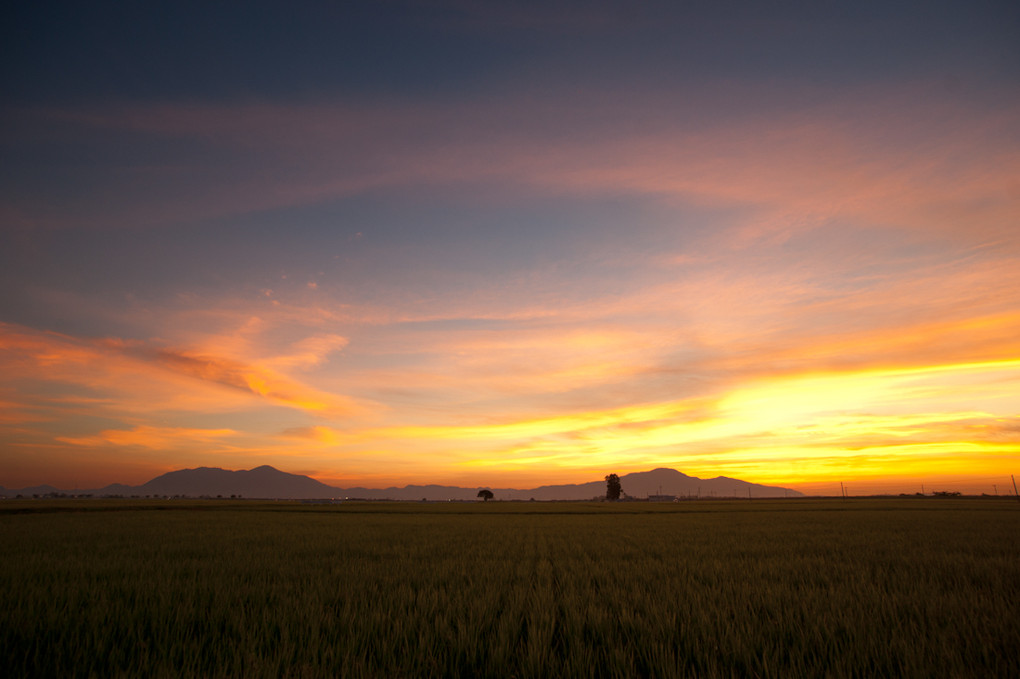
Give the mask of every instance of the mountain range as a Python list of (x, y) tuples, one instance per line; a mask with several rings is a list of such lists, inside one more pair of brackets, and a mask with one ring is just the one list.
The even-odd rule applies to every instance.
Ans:
[[(106, 496), (227, 497), (236, 496), (253, 499), (366, 499), (445, 501), (450, 500), (475, 500), (481, 487), (470, 488), (435, 485), (413, 485), (375, 489), (359, 487), (341, 488), (328, 485), (307, 476), (287, 473), (265, 465), (249, 470), (235, 471), (205, 467), (174, 471), (159, 476), (139, 486), (113, 484), (100, 489), (65, 491), (47, 485), (13, 490), (0, 487), (0, 496), (8, 497), (59, 494)], [(641, 499), (656, 495), (705, 498), (712, 497), (801, 497), (802, 493), (791, 489), (757, 484), (722, 476), (706, 479), (689, 476), (673, 469), (660, 468), (622, 475), (620, 479), (624, 496)], [(549, 485), (528, 489), (499, 488), (489, 487), (497, 500), (589, 500), (605, 496), (606, 483), (602, 480), (578, 484)]]

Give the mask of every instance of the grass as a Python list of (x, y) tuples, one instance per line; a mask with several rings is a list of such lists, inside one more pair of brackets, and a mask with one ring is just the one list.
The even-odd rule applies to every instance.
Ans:
[(301, 505), (292, 503), (124, 501), (9, 501), (0, 505), (0, 593), (0, 676), (298, 676), (578, 676), (1011, 676), (1020, 661), (1020, 504), (998, 500), (708, 501), (675, 505), (542, 503)]

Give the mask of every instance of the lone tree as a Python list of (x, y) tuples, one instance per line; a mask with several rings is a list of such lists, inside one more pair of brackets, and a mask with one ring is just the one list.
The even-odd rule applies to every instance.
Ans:
[(620, 497), (622, 489), (618, 475), (614, 473), (606, 476), (605, 479), (607, 485), (606, 500), (618, 500)]
[(484, 501), (487, 501), (495, 496), (492, 491), (487, 489), (482, 489), (478, 491), (477, 497), (483, 498)]

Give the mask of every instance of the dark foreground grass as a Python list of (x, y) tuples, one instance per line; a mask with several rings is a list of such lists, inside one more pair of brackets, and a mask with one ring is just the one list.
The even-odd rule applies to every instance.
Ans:
[(776, 501), (609, 505), (507, 503), (432, 505), (407, 504), (320, 506), (223, 502), (5, 502), (0, 507), (0, 676), (195, 676), (209, 677), (362, 676), (580, 676), (1016, 676), (1020, 654), (1020, 504), (993, 500), (910, 500), (877, 501)]

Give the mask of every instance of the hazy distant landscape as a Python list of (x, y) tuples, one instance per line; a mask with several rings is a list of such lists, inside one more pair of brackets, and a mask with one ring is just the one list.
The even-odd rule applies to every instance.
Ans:
[[(332, 487), (307, 476), (286, 473), (267, 465), (248, 470), (233, 471), (216, 468), (184, 469), (161, 475), (140, 486), (113, 485), (91, 490), (71, 490), (42, 486), (20, 489), (0, 489), (0, 495), (10, 498), (54, 495), (142, 497), (236, 497), (252, 499), (335, 499), (460, 501), (475, 500), (481, 487), (469, 488), (435, 485), (412, 485), (379, 489)], [(620, 477), (624, 495), (636, 499), (647, 499), (650, 495), (664, 498), (752, 498), (801, 497), (802, 493), (791, 489), (762, 485), (725, 477), (702, 479), (686, 475), (673, 469), (660, 468), (651, 471), (626, 474)], [(604, 480), (583, 483), (542, 486), (530, 489), (490, 488), (496, 500), (589, 500), (605, 496), (606, 484)]]

